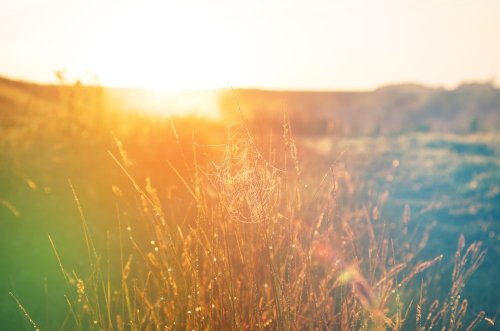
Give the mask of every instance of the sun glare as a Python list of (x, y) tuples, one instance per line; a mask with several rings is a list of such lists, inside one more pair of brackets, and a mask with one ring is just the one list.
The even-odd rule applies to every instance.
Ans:
[(95, 34), (93, 51), (89, 54), (93, 69), (106, 84), (114, 86), (143, 87), (171, 91), (220, 88), (229, 87), (237, 76), (232, 59), (234, 53), (231, 49), (231, 31), (224, 29), (221, 23), (223, 18), (216, 12), (209, 14), (181, 3), (174, 5), (165, 3), (154, 8), (147, 7), (141, 8), (124, 7), (119, 15), (115, 15), (103, 24)]
[(205, 117), (216, 118), (219, 116), (219, 108), (220, 92), (213, 90), (201, 90), (169, 91), (164, 89), (146, 88), (148, 89), (134, 89), (130, 90), (112, 89), (108, 90), (109, 95), (112, 103), (123, 109), (142, 112), (157, 115), (173, 115), (192, 114)]

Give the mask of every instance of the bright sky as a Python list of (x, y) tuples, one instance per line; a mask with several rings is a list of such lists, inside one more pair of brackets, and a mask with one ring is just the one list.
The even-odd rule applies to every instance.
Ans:
[(412, 82), (452, 87), (463, 81), (495, 79), (496, 83), (500, 83), (500, 0), (310, 0), (306, 1), (280, 0), (182, 0), (177, 1), (115, 0), (0, 0), (0, 75), (44, 82), (55, 82), (54, 71), (65, 68), (69, 75), (85, 79), (89, 72), (96, 74), (103, 85), (176, 89), (235, 87), (254, 87), (280, 89), (366, 89), (389, 83)]

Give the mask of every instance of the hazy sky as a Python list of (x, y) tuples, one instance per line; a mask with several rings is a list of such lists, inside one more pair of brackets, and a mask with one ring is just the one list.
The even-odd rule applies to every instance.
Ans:
[(0, 75), (52, 83), (56, 69), (67, 69), (70, 76), (84, 78), (91, 72), (96, 74), (103, 85), (122, 86), (140, 86), (175, 89), (191, 88), (246, 87), (309, 89), (363, 89), (396, 82), (415, 82), (452, 87), (465, 80), (500, 80), (500, 0), (366, 0), (248, 1), (226, 0), (141, 1), (121, 0), (0, 0)]

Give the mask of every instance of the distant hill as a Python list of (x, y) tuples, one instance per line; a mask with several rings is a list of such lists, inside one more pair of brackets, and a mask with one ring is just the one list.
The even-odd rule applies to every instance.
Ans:
[(56, 110), (55, 104), (72, 107), (88, 108), (95, 112), (102, 112), (108, 110), (134, 110), (168, 114), (177, 114), (185, 112), (196, 112), (202, 114), (212, 114), (219, 110), (224, 118), (233, 119), (239, 116), (235, 106), (234, 97), (235, 94), (249, 123), (257, 128), (274, 127), (283, 121), (284, 109), (291, 121), (295, 134), (320, 136), (326, 134), (349, 135), (367, 135), (394, 134), (415, 131), (427, 131), (449, 133), (462, 133), (482, 131), (491, 131), (500, 129), (500, 90), (491, 83), (471, 83), (463, 84), (452, 90), (433, 88), (412, 84), (387, 86), (371, 91), (341, 92), (317, 92), (275, 91), (252, 89), (237, 89), (233, 91), (197, 91), (178, 94), (154, 92), (143, 89), (124, 89), (78, 86), (42, 85), (16, 81), (0, 77), (0, 121), (25, 113), (30, 108), (37, 108), (36, 114)]
[(37, 103), (41, 102), (53, 106), (57, 103), (73, 104), (78, 103), (80, 108), (88, 104), (94, 111), (96, 107), (102, 110), (136, 111), (145, 113), (164, 114), (168, 115), (186, 113), (213, 116), (218, 113), (220, 91), (204, 90), (205, 91), (164, 92), (138, 88), (107, 88), (96, 86), (85, 86), (80, 84), (68, 85), (47, 85), (18, 81), (0, 77), (0, 112), (4, 110), (23, 109), (33, 102)]
[[(414, 85), (399, 85), (382, 87), (373, 91), (357, 92), (300, 92), (249, 90), (239, 90), (235, 92), (242, 108), (259, 122), (268, 121), (282, 121), (284, 107), (294, 125), (296, 133), (319, 135), (330, 133), (346, 135), (371, 135), (401, 133), (411, 131), (425, 131), (457, 133), (500, 130), (500, 90), (490, 83), (473, 83), (462, 85), (452, 90)], [(223, 108), (225, 113), (229, 113), (231, 96), (227, 94)]]

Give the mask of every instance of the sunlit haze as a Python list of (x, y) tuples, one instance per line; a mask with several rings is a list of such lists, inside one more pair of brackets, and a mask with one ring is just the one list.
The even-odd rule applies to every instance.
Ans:
[(54, 71), (64, 69), (70, 79), (80, 79), (91, 83), (98, 79), (103, 86), (148, 87), (171, 90), (208, 88), (249, 87), (280, 89), (367, 89), (390, 83), (413, 82), (437, 86), (453, 87), (463, 81), (494, 80), (498, 85), (500, 74), (500, 2), (491, 0), (463, 1), (451, 0), (433, 1), (429, 0), (315, 1), (242, 1), (226, 0), (206, 1), (196, 0), (182, 1), (48, 0), (42, 1), (28, 0), (8, 1), (2, 0), (0, 14), (0, 75), (13, 78), (41, 82), (56, 82)]

